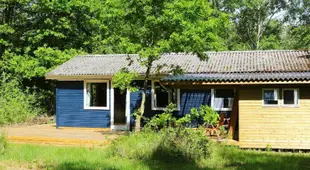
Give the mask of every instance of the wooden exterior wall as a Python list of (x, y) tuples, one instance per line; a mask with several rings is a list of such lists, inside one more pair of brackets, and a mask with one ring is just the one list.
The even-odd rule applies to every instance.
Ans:
[[(310, 85), (300, 85), (292, 86), (276, 85), (270, 86), (245, 86), (239, 89), (239, 143), (241, 148), (265, 148), (269, 144), (272, 148), (283, 149), (310, 149)], [(279, 107), (262, 107), (262, 88), (279, 88), (280, 104), (282, 101), (282, 88), (299, 88), (300, 102), (299, 107), (293, 108), (283, 107), (281, 103)]]
[[(180, 89), (180, 110), (178, 110), (174, 112), (174, 116), (179, 117), (185, 116), (187, 114), (191, 113), (191, 109), (194, 108), (198, 108), (202, 105), (210, 105), (211, 103), (211, 89), (207, 87), (202, 88), (196, 87), (188, 88), (190, 87), (175, 87)], [(131, 115), (135, 112), (134, 111), (140, 108), (141, 101), (142, 97), (142, 91), (141, 89), (135, 92), (131, 92), (130, 97), (130, 113)], [(144, 116), (150, 118), (157, 114), (160, 114), (164, 112), (161, 110), (152, 110), (151, 103), (151, 87), (150, 85), (147, 91), (146, 102), (146, 104)], [(197, 122), (196, 121), (189, 125), (195, 127), (197, 126)], [(134, 119), (135, 118), (131, 117), (131, 126), (135, 125), (134, 124)], [(135, 84), (139, 84), (138, 80)]]
[(56, 127), (81, 127), (104, 128), (110, 128), (110, 110), (102, 110), (84, 109), (84, 90), (83, 81), (58, 81), (56, 88)]

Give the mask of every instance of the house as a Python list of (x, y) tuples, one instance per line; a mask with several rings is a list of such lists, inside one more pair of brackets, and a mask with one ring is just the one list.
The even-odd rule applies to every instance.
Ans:
[[(239, 141), (239, 146), (243, 148), (264, 148), (268, 145), (274, 148), (287, 149), (310, 149), (310, 54), (306, 51), (280, 50), (271, 50), (267, 51), (243, 51), (207, 52), (209, 60), (203, 61), (199, 60), (195, 54), (175, 53), (164, 54), (161, 59), (155, 62), (152, 70), (152, 74), (147, 93), (146, 115), (151, 116), (162, 112), (169, 102), (174, 102), (177, 106), (176, 116), (183, 116), (189, 113), (191, 108), (206, 104), (211, 106), (219, 113), (225, 114), (231, 130), (233, 134), (232, 138)], [(114, 54), (106, 55), (92, 55), (78, 56), (68, 61), (45, 75), (47, 79), (57, 80), (56, 99), (56, 121), (57, 127), (98, 127), (128, 130), (133, 122), (131, 115), (139, 106), (141, 101), (141, 89), (135, 92), (123, 92), (113, 87), (111, 80), (114, 74), (129, 64), (129, 57), (132, 63), (128, 68), (142, 74), (146, 71), (136, 62), (138, 55)], [(172, 75), (168, 72), (177, 64), (185, 73), (180, 75)], [(142, 81), (138, 77), (135, 82), (137, 86), (142, 86)]]

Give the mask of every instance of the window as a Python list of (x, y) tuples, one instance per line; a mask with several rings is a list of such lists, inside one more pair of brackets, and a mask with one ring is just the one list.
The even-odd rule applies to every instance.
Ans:
[(152, 109), (155, 110), (163, 110), (171, 103), (172, 103), (176, 104), (177, 108), (178, 110), (179, 108), (179, 97), (180, 99), (179, 93), (179, 89), (172, 89), (168, 87), (163, 86), (163, 85), (156, 81), (153, 81), (152, 84)]
[(298, 106), (299, 104), (299, 90), (297, 89), (283, 89), (282, 93), (283, 97), (283, 106)]
[(263, 105), (266, 106), (277, 106), (279, 105), (278, 98), (278, 89), (263, 89)]
[(86, 81), (84, 84), (84, 96), (85, 94), (84, 101), (84, 108), (87, 109), (109, 109), (109, 86), (108, 82), (104, 81)]
[(214, 90), (213, 94), (212, 107), (217, 111), (231, 111), (233, 105), (234, 97), (234, 90), (232, 89), (218, 89)]

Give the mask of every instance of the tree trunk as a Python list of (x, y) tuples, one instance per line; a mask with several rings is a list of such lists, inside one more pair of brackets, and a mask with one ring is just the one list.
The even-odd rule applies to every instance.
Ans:
[(138, 115), (136, 116), (135, 125), (135, 132), (140, 132), (141, 128), (141, 119), (144, 113), (145, 108), (146, 94), (146, 93), (143, 89), (142, 96), (142, 97), (140, 109), (140, 115)]
[(148, 85), (148, 81), (150, 73), (151, 67), (153, 62), (151, 59), (148, 63), (147, 68), (144, 79), (142, 95), (142, 98), (140, 108), (140, 114), (138, 115), (136, 115), (135, 126), (135, 130), (136, 132), (140, 132), (141, 130), (141, 119), (143, 116), (145, 110), (146, 96), (146, 92)]

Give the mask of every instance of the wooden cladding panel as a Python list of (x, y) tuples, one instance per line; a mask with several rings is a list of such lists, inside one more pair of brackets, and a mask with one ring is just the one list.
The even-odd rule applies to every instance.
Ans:
[(310, 88), (304, 86), (300, 87), (297, 86), (289, 88), (298, 88), (300, 93), (300, 102), (299, 107), (286, 107), (282, 106), (282, 90), (280, 87), (279, 90), (280, 106), (270, 107), (262, 106), (262, 89), (267, 87), (244, 87), (239, 90), (239, 143), (241, 148), (266, 148), (267, 145), (271, 145), (271, 147), (281, 149), (310, 149)]

